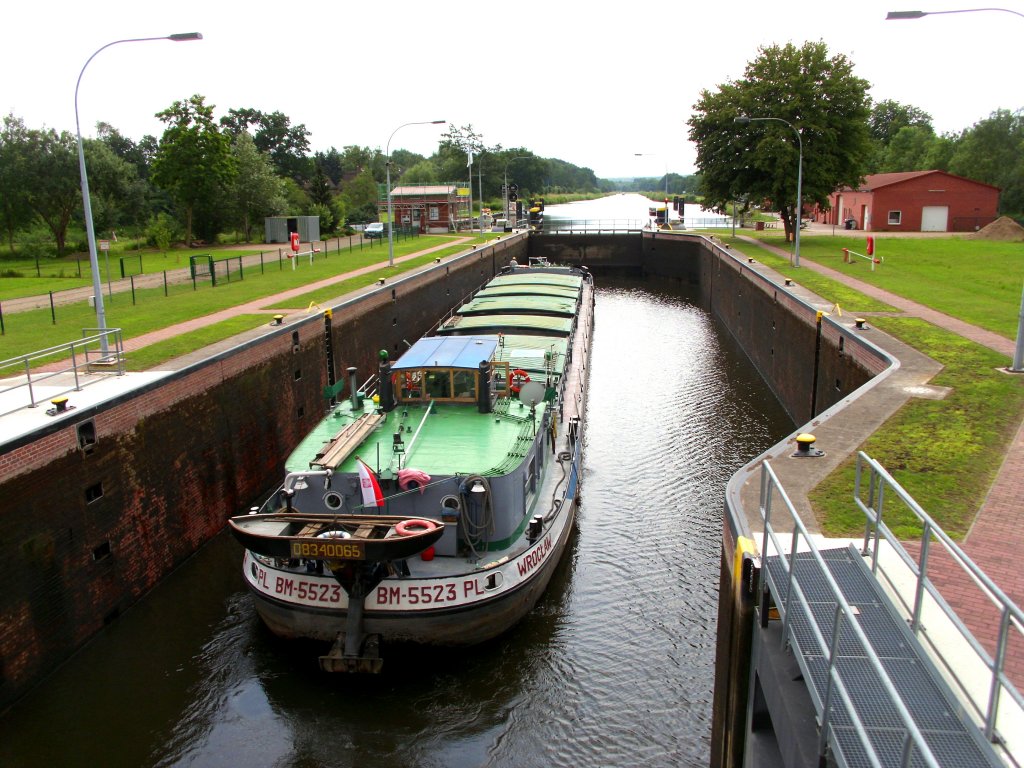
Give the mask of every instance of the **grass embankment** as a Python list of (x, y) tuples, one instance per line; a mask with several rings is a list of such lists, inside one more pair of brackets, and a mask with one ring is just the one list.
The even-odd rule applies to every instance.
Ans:
[[(1009, 363), (1005, 356), (916, 318), (876, 316), (870, 319), (871, 324), (897, 337), (945, 366), (931, 383), (953, 390), (945, 400), (912, 399), (860, 447), (884, 466), (952, 537), (961, 539), (968, 530), (998, 470), (1006, 450), (1024, 416), (1024, 378), (998, 371)], [(841, 247), (864, 253), (864, 239), (817, 236), (802, 238), (800, 256), (1011, 338), (1015, 335), (1024, 265), (1024, 248), (1022, 244), (954, 239), (896, 239), (876, 241), (876, 253), (886, 258), (873, 274), (867, 261), (843, 264)], [(851, 457), (812, 492), (811, 501), (824, 532), (833, 536), (855, 536), (863, 534), (863, 515), (852, 503), (855, 458)], [(831, 302), (838, 301), (846, 312), (879, 312), (878, 302), (835, 281), (807, 270), (790, 268), (789, 261), (742, 241), (733, 244)], [(902, 538), (917, 538), (921, 529), (906, 511), (893, 502), (888, 509), (888, 523)], [(781, 236), (758, 238), (779, 248), (786, 245)]]
[[(1016, 337), (1024, 272), (1024, 244), (959, 238), (875, 238), (875, 256), (883, 260), (872, 273), (868, 260), (855, 257), (852, 263), (843, 263), (843, 247), (864, 255), (866, 249), (864, 237), (804, 233), (801, 238), (801, 259), (807, 259), (1011, 339)], [(788, 260), (761, 250), (756, 258), (831, 301), (832, 295), (818, 291), (815, 284), (824, 278), (790, 266)], [(767, 245), (791, 251), (792, 247), (781, 233), (746, 231), (745, 235)], [(722, 241), (742, 249), (752, 247), (738, 238), (722, 237)], [(835, 286), (832, 290), (840, 297), (846, 289), (833, 281), (827, 281)], [(845, 313), (850, 301), (837, 300)], [(859, 311), (877, 311), (861, 307)]]
[[(169, 286), (166, 297), (163, 286), (136, 290), (134, 305), (131, 293), (119, 293), (105, 299), (106, 322), (108, 327), (121, 327), (125, 339), (241, 305), (386, 261), (388, 250), (383, 247), (317, 257), (311, 265), (307, 258), (300, 258), (292, 271), (289, 261), (282, 270), (275, 259), (261, 267), (246, 267), (241, 280), (236, 273), (231, 282), (220, 281), (214, 289), (208, 280), (193, 286), (191, 282)], [(5, 333), (0, 339), (0, 361), (67, 342), (82, 335), (80, 329), (95, 327), (95, 310), (83, 301), (56, 307), (56, 325), (49, 308), (3, 315)], [(142, 370), (270, 321), (264, 314), (240, 315), (179, 337), (131, 353), (128, 362), (130, 369)], [(446, 247), (395, 265), (311, 291), (284, 302), (269, 302), (259, 309), (271, 310), (303, 309), (430, 262), (463, 251), (471, 244), (493, 239), (496, 235), (475, 236), (471, 242)], [(455, 236), (425, 236), (395, 245), (396, 258), (452, 241)]]

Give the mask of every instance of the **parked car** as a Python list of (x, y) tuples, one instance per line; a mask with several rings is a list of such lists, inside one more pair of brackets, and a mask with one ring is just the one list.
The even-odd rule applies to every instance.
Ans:
[(385, 226), (383, 222), (373, 222), (366, 226), (363, 232), (364, 237), (371, 238), (380, 238), (384, 236), (385, 232)]

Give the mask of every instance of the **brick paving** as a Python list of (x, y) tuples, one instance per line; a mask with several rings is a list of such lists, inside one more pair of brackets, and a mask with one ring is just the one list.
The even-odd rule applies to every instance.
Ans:
[[(961, 548), (1018, 607), (1024, 604), (1024, 571), (1016, 554), (1024, 550), (1024, 428), (1023, 420), (1017, 429), (993, 484), (980, 506)], [(930, 549), (930, 575), (943, 596), (993, 657), (1001, 618), (999, 613), (969, 577), (936, 545)], [(902, 310), (905, 315), (920, 318), (1007, 356), (1007, 367), (1011, 363), (1015, 347), (1015, 342), (857, 279), (837, 270), (803, 259), (801, 267), (821, 274)], [(1024, 637), (1018, 632), (1011, 632), (1005, 669), (1018, 688), (1024, 691)], [(917, 541), (905, 543), (906, 550), (916, 557), (919, 550)], [(769, 249), (784, 257), (790, 256), (786, 250)], [(740, 238), (762, 246), (751, 238)]]

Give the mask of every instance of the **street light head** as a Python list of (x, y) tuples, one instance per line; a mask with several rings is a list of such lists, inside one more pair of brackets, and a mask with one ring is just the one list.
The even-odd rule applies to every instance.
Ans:
[(432, 123), (430, 124), (443, 124), (447, 122), (446, 120), (435, 120), (430, 122)]
[(202, 34), (197, 32), (192, 32), (190, 33), (177, 33), (169, 35), (167, 39), (177, 42), (199, 40), (203, 39)]
[(734, 123), (743, 125), (747, 125), (751, 122), (751, 118), (745, 115), (739, 115), (734, 118)]
[(891, 11), (887, 13), (886, 20), (893, 20), (916, 19), (926, 16), (929, 13), (921, 11)]

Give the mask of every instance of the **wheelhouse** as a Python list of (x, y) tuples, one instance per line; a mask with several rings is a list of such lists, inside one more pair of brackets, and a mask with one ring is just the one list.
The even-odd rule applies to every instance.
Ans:
[(510, 367), (507, 361), (496, 359), (502, 339), (495, 335), (479, 336), (458, 336), (430, 337), (421, 339), (391, 366), (393, 392), (398, 403), (420, 403), (432, 401), (469, 404), (490, 402), (493, 398), (507, 396), (510, 376)]

